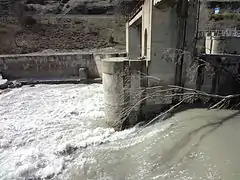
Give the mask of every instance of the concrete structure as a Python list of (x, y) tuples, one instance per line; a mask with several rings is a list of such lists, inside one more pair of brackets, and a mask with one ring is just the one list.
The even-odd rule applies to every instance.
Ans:
[[(158, 110), (164, 108), (164, 104), (172, 104), (172, 98), (165, 102), (160, 98), (153, 98), (149, 97), (152, 93), (152, 89), (156, 86), (162, 86), (170, 84), (183, 85), (186, 80), (186, 61), (191, 59), (194, 52), (194, 39), (197, 4), (195, 0), (190, 1), (184, 0), (180, 1), (168, 0), (140, 0), (138, 5), (126, 25), (126, 48), (128, 59), (115, 60), (117, 59), (104, 60), (104, 66), (110, 66), (119, 69), (115, 72), (103, 72), (103, 77), (106, 105), (106, 122), (116, 129), (120, 127), (125, 128), (125, 122), (127, 125), (133, 125), (140, 121), (149, 120), (151, 115), (150, 111)], [(132, 112), (131, 108), (133, 104), (135, 115), (129, 114), (128, 119), (122, 117), (125, 112), (125, 108)], [(142, 66), (132, 71), (131, 68), (134, 67), (131, 62), (136, 62)], [(126, 75), (122, 65), (125, 64), (129, 72)], [(132, 100), (134, 96), (134, 103)], [(113, 111), (111, 109), (118, 109)]]
[(201, 55), (200, 59), (201, 58), (207, 62), (208, 62), (214, 67), (209, 71), (207, 73), (206, 68), (203, 67), (199, 69), (199, 86), (201, 90), (210, 93), (221, 94), (225, 95), (238, 93), (240, 90), (239, 76), (240, 70), (240, 36), (228, 36), (227, 34), (223, 34), (219, 36), (215, 33), (210, 33), (205, 38), (205, 54)]
[(109, 58), (111, 59), (106, 59), (102, 61), (102, 74), (104, 91), (105, 103), (105, 115), (107, 124), (113, 127), (117, 130), (121, 130), (136, 124), (141, 116), (139, 109), (140, 109), (143, 103), (138, 103), (142, 95), (141, 90), (142, 82), (140, 77), (141, 75), (137, 72), (142, 71), (143, 61), (130, 61), (126, 58)]
[[(190, 56), (193, 52), (192, 46), (193, 48), (195, 33), (195, 26), (197, 5), (196, 1), (191, 1), (189, 2), (184, 0), (178, 2), (170, 0), (147, 0), (143, 1), (140, 10), (136, 11), (135, 15), (131, 17), (127, 24), (127, 46), (126, 50), (130, 61), (133, 59), (144, 58), (149, 76), (153, 76), (159, 79), (162, 84), (174, 83), (179, 84), (183, 84), (181, 74), (183, 73), (181, 69), (182, 63), (176, 64), (176, 58), (185, 55)], [(149, 79), (148, 85), (151, 86), (156, 84)], [(183, 54), (183, 51), (187, 51), (191, 54)], [(187, 16), (188, 12), (190, 16)]]
[[(233, 53), (238, 54), (239, 50), (237, 45), (239, 39), (235, 37), (213, 38), (206, 40), (207, 47), (211, 46), (211, 55), (203, 55), (199, 58), (209, 63), (203, 65), (203, 61), (193, 61), (193, 57), (197, 57), (196, 42), (196, 27), (196, 20), (198, 16), (199, 5), (197, 0), (183, 0), (179, 1), (169, 0), (141, 0), (139, 6), (131, 16), (126, 26), (127, 33), (126, 48), (128, 58), (122, 59), (108, 59), (103, 61), (106, 68), (103, 73), (103, 77), (106, 107), (106, 120), (108, 124), (118, 130), (135, 124), (141, 121), (147, 121), (152, 119), (156, 113), (160, 112), (165, 108), (179, 101), (182, 97), (174, 97), (164, 98), (165, 94), (161, 92), (170, 85), (174, 85), (196, 89), (211, 93), (222, 94), (230, 94), (235, 93), (240, 90), (240, 86), (236, 82), (239, 72), (239, 55), (223, 55), (223, 53)], [(208, 64), (211, 64), (210, 71), (205, 71)], [(137, 62), (138, 65), (132, 65), (132, 62)], [(135, 72), (131, 69), (135, 66)]]
[(95, 53), (97, 54), (91, 53), (53, 53), (51, 54), (30, 54), (8, 55), (0, 55), (0, 73), (6, 78), (10, 80), (23, 79), (51, 79), (56, 78), (60, 79), (73, 78), (85, 79), (87, 78), (92, 79), (101, 77), (101, 60), (110, 57), (125, 56), (125, 53)]
[[(142, 8), (127, 24), (127, 53), (130, 61), (142, 57), (146, 60), (146, 65), (148, 68), (148, 75), (158, 77), (160, 77), (166, 81), (174, 81), (173, 73), (175, 67), (172, 63), (168, 63), (161, 57), (165, 51), (169, 48), (175, 49), (177, 46), (176, 42), (177, 38), (177, 32), (176, 34), (177, 26), (177, 15), (176, 9), (172, 8), (167, 8), (162, 10), (157, 8), (157, 6), (154, 6), (154, 1), (149, 0), (143, 2)], [(158, 69), (161, 68), (161, 70)]]
[[(105, 105), (105, 115), (107, 123), (108, 124), (118, 130), (122, 130), (122, 125), (125, 120), (125, 116), (124, 111), (125, 107), (128, 107), (128, 102), (127, 97), (130, 96), (126, 94), (125, 87), (127, 87), (127, 82), (124, 77), (128, 77), (129, 70), (128, 69), (129, 66), (127, 65), (128, 61), (123, 58), (119, 59), (104, 60), (102, 63), (102, 69), (103, 85), (104, 89)], [(117, 61), (118, 63), (115, 62)]]
[(230, 36), (215, 36), (214, 32), (212, 35), (206, 36), (205, 40), (205, 44), (206, 54), (240, 54), (240, 45), (239, 47), (240, 41), (240, 37)]
[(213, 54), (205, 54), (200, 56), (200, 58), (212, 64), (214, 69), (207, 71), (206, 72), (206, 68), (202, 67), (199, 72), (199, 74), (198, 74), (200, 78), (199, 83), (200, 81), (200, 86), (199, 86), (202, 91), (214, 94), (219, 94), (226, 95), (239, 93), (240, 89), (239, 77), (240, 71), (240, 55), (233, 55), (227, 54), (229, 55)]

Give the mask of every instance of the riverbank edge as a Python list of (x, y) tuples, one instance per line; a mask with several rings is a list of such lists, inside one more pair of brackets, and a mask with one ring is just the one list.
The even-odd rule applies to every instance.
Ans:
[(86, 79), (68, 78), (64, 79), (25, 79), (11, 80), (6, 83), (5, 84), (0, 86), (1, 91), (2, 90), (16, 88), (28, 85), (31, 86), (33, 86), (39, 84), (50, 84), (48, 85), (57, 84), (96, 84), (94, 83), (101, 84), (102, 82), (102, 78)]

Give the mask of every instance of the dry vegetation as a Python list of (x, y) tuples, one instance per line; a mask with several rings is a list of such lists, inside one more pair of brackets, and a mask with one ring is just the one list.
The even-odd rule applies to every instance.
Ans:
[[(116, 13), (109, 15), (104, 10), (103, 14), (98, 14), (102, 9), (105, 10), (106, 2), (97, 6), (93, 2), (88, 8), (86, 14), (81, 14), (84, 13), (77, 8), (80, 6), (73, 6), (77, 12), (73, 15), (61, 13), (67, 6), (70, 1), (62, 1), (59, 3), (41, 0), (30, 0), (25, 2), (25, 4), (21, 3), (13, 3), (7, 16), (0, 16), (0, 54), (27, 53), (42, 51), (46, 49), (59, 50), (69, 50), (90, 49), (110, 47), (114, 47), (122, 49), (125, 45), (125, 18), (120, 14)], [(56, 11), (51, 11), (57, 8), (61, 7), (60, 14), (56, 14)], [(89, 15), (88, 12), (95, 13), (95, 15)], [(88, 2), (83, 4), (87, 6)], [(86, 1), (78, 1), (82, 3)]]
[(17, 19), (8, 19), (7, 23), (0, 24), (0, 39), (1, 37), (0, 46), (0, 54), (19, 53), (28, 53), (32, 52), (41, 51), (45, 49), (62, 50), (68, 50), (100, 48), (114, 46), (120, 47), (120, 48), (124, 46), (125, 38), (125, 27), (123, 19), (118, 19), (114, 17), (110, 17), (106, 18), (100, 17), (91, 18), (87, 19), (82, 17), (69, 17), (65, 16), (60, 18), (51, 16), (53, 17), (39, 17), (35, 18), (36, 22), (34, 20), (28, 19), (24, 26), (19, 23)]
[(235, 28), (240, 29), (240, 17), (239, 13), (231, 12), (222, 10), (220, 14), (213, 14), (213, 9), (209, 8), (207, 5), (205, 0), (204, 1), (201, 5), (200, 16), (200, 20), (199, 25), (200, 31), (205, 30), (223, 30), (231, 28), (233, 29)]

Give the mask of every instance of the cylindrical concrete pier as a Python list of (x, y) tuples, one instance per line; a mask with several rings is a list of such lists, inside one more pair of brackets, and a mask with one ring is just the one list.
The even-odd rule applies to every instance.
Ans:
[(102, 61), (102, 76), (104, 89), (105, 111), (105, 116), (107, 124), (112, 127), (116, 130), (121, 130), (132, 126), (136, 124), (141, 120), (140, 116), (141, 114), (140, 112), (142, 103), (141, 100), (142, 96), (141, 77), (140, 73), (143, 63), (142, 61), (129, 61), (127, 58), (114, 58), (106, 59)]
[(129, 65), (128, 61), (124, 58), (123, 57), (121, 58), (114, 58), (106, 59), (102, 61), (102, 75), (104, 91), (105, 109), (105, 116), (107, 124), (117, 130), (121, 130), (124, 123), (128, 121), (127, 118), (126, 111), (129, 106), (129, 96), (128, 91), (129, 93), (129, 89), (128, 87), (130, 82), (126, 79), (130, 76), (128, 75), (129, 71)]

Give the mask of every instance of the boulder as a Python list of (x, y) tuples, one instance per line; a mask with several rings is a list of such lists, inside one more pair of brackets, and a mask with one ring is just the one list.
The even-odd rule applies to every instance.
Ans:
[(8, 87), (8, 80), (7, 79), (3, 79), (1, 73), (0, 75), (0, 89), (4, 89)]
[(8, 83), (8, 87), (11, 88), (17, 88), (22, 86), (22, 83), (18, 81), (14, 80), (16, 81), (10, 81), (12, 82)]

